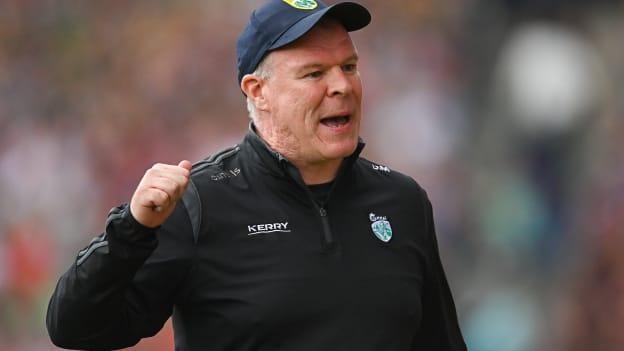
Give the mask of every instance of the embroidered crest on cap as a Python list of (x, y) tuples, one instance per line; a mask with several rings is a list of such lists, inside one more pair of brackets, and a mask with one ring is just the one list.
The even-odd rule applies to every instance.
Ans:
[(371, 226), (373, 232), (377, 238), (384, 242), (388, 242), (392, 237), (393, 232), (390, 223), (385, 216), (378, 216), (373, 213), (369, 213), (369, 218), (372, 223)]
[(317, 8), (318, 6), (317, 2), (313, 0), (282, 0), (286, 3), (295, 8), (303, 10), (311, 10)]

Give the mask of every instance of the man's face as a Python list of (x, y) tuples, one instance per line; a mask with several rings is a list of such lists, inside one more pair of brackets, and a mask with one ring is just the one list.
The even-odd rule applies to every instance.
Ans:
[(353, 153), (357, 145), (360, 125), (362, 89), (359, 73), (357, 69), (357, 53), (347, 32), (339, 23), (332, 21), (323, 21), (294, 43), (270, 53), (269, 63), (270, 77), (262, 88), (266, 101), (265, 111), (259, 115), (258, 128), (261, 135), (271, 146), (297, 165), (311, 165), (340, 160)]

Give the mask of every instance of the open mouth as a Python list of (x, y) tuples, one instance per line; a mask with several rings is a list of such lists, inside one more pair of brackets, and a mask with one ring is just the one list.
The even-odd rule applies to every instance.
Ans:
[(346, 125), (350, 120), (351, 116), (349, 115), (340, 115), (338, 116), (331, 116), (323, 118), (320, 121), (323, 125), (334, 128), (340, 127)]

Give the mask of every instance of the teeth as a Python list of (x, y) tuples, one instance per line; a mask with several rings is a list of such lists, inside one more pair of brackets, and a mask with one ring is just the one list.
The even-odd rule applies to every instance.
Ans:
[(326, 125), (332, 127), (336, 127), (347, 123), (348, 121), (348, 117), (342, 116), (338, 116), (336, 117), (332, 117), (324, 119), (321, 122)]
[(338, 116), (334, 117), (330, 117), (324, 119), (320, 122), (328, 126), (332, 127), (336, 127), (344, 124), (348, 122), (349, 122), (349, 118), (345, 116)]

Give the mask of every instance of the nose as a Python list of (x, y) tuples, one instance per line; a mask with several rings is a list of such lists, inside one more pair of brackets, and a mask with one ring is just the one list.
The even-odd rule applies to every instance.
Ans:
[(352, 84), (351, 77), (340, 68), (337, 67), (332, 69), (328, 75), (327, 84), (327, 95), (331, 97), (336, 96), (346, 96), (352, 92)]

